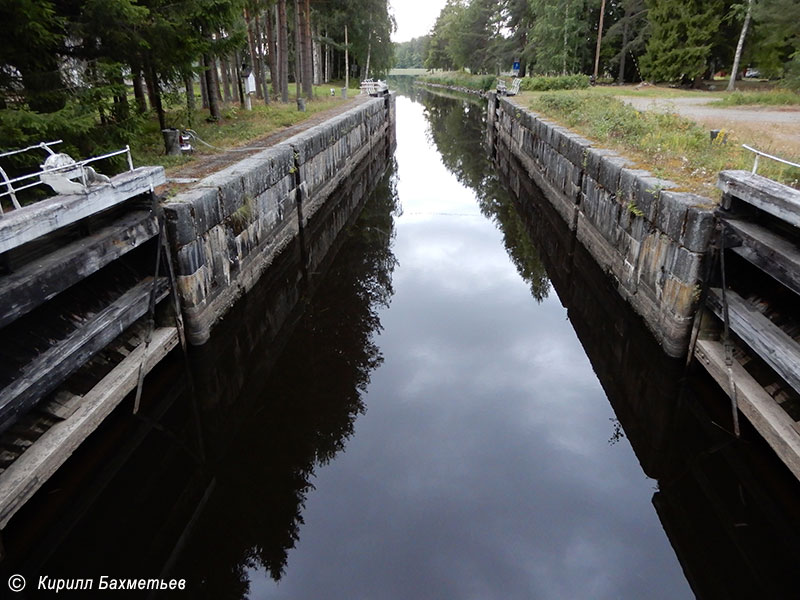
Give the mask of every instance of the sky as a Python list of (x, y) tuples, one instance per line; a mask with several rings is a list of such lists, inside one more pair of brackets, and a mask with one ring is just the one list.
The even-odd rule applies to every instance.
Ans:
[(433, 26), (437, 17), (447, 0), (390, 0), (391, 8), (396, 20), (397, 28), (391, 39), (396, 42), (403, 42), (427, 34)]

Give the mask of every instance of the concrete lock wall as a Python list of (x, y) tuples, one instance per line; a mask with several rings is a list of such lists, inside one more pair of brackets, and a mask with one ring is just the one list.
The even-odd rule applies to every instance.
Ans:
[(692, 320), (700, 293), (701, 266), (714, 226), (713, 201), (697, 195), (676, 191), (676, 184), (656, 177), (647, 171), (633, 168), (632, 163), (612, 151), (596, 147), (588, 140), (492, 93), (488, 101), (488, 141), (495, 152), (501, 144), (518, 159), (533, 180), (597, 262), (614, 280), (617, 290), (643, 319), (666, 353), (672, 356), (682, 356), (687, 350)]
[(387, 152), (394, 144), (386, 138), (393, 135), (394, 95), (382, 98), (373, 98), (282, 143), (253, 155), (203, 179), (192, 188), (175, 196), (164, 205), (188, 340), (193, 344), (202, 344), (208, 340), (212, 327), (241, 295), (250, 290), (277, 256), (295, 240), (336, 188), (372, 152)]

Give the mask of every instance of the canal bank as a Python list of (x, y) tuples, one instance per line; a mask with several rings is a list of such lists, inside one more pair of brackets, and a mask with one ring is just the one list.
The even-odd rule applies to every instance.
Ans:
[(584, 247), (607, 274), (620, 296), (640, 315), (664, 351), (670, 356), (696, 358), (731, 399), (731, 432), (740, 436), (739, 413), (747, 418), (796, 477), (800, 478), (800, 344), (797, 304), (800, 288), (800, 249), (797, 225), (800, 220), (800, 192), (746, 171), (722, 171), (717, 182), (724, 194), (721, 207), (700, 196), (675, 191), (676, 184), (655, 177), (614, 152), (594, 146), (592, 142), (515, 104), (511, 99), (489, 95), (487, 133), (490, 150), (502, 166), (513, 159), (523, 167), (509, 172), (509, 184), (516, 194), (528, 181), (535, 183), (573, 233), (574, 242)]
[[(347, 225), (320, 267), (307, 269), (295, 242), (212, 330), (208, 343), (188, 349), (195, 395), (182, 388), (190, 381), (181, 356), (174, 352), (147, 377), (140, 415), (131, 416), (131, 397), (9, 524), (1, 582), (16, 572), (28, 577), (175, 577), (187, 580), (187, 598), (369, 597), (646, 598), (794, 597), (798, 546), (797, 483), (749, 431), (737, 442), (720, 425), (727, 412), (697, 410), (715, 404), (714, 387), (690, 381), (691, 397), (679, 402), (681, 361), (667, 357), (603, 271), (515, 160), (491, 162), (481, 142), (486, 128), (485, 103), (424, 93), (396, 100), (400, 123), (397, 151), (373, 194), (366, 193), (372, 172), (365, 168), (345, 183), (370, 195), (356, 222)], [(296, 306), (275, 336), (270, 315), (295, 298)], [(330, 198), (330, 219), (344, 218), (335, 207), (360, 206), (361, 199)], [(519, 197), (507, 184), (520, 179)]]
[(590, 141), (513, 103), (510, 99), (490, 93), (488, 103), (488, 133), (490, 149), (496, 153), (499, 142), (526, 167), (527, 175), (540, 187), (578, 239), (589, 251), (603, 270), (613, 278), (619, 293), (643, 319), (666, 353), (674, 357), (686, 355), (693, 320), (700, 294), (703, 261), (714, 229), (714, 205), (711, 200), (692, 194), (673, 191), (675, 184), (634, 167), (630, 161), (610, 150), (595, 147)]
[[(176, 263), (178, 284), (189, 343), (201, 344), (208, 340), (211, 330), (240, 296), (249, 290), (281, 252), (296, 239), (302, 240), (304, 230), (335, 188), (347, 179), (358, 164), (365, 160), (385, 159), (394, 148), (394, 94), (366, 102), (344, 113), (203, 179), (189, 190), (178, 194), (164, 205)], [(323, 258), (341, 226), (341, 221), (325, 237), (320, 246), (302, 248), (310, 264)]]
[(165, 181), (163, 168), (140, 168), (82, 194), (52, 199), (9, 213), (0, 223), (2, 260), (9, 274), (4, 275), (2, 323), (4, 356), (15, 356), (3, 374), (0, 413), (0, 526), (5, 529), (27, 502), (42, 494), (40, 489), (112, 415), (124, 411), (158, 416), (180, 393), (170, 388), (164, 398), (147, 403), (148, 374), (183, 341), (184, 326), (190, 343), (205, 343), (213, 326), (228, 314), (235, 302), (261, 280), (283, 282), (258, 327), (258, 334), (272, 343), (286, 332), (317, 277), (330, 264), (344, 230), (352, 224), (389, 163), (395, 146), (394, 95), (368, 99), (352, 109), (203, 179), (191, 189), (161, 203), (152, 190)]

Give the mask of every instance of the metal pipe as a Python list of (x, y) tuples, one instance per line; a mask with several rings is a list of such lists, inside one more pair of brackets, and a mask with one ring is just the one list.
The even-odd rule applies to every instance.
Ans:
[(763, 152), (745, 144), (742, 144), (742, 147), (756, 154), (754, 166), (752, 172), (755, 173), (758, 165), (759, 156), (763, 156), (784, 164), (795, 167), (800, 168), (800, 164), (792, 162), (770, 154)]
[(43, 142), (23, 149), (11, 151), (0, 153), (0, 157), (4, 157), (25, 152), (30, 150), (42, 148), (49, 150), (48, 146), (55, 145), (63, 142), (63, 140), (58, 140), (51, 142)]

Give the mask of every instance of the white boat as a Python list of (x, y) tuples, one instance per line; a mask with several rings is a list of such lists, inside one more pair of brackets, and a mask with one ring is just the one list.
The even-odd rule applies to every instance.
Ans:
[(362, 94), (367, 94), (371, 96), (378, 96), (388, 94), (388, 86), (386, 82), (381, 80), (366, 79), (361, 82), (360, 87)]

